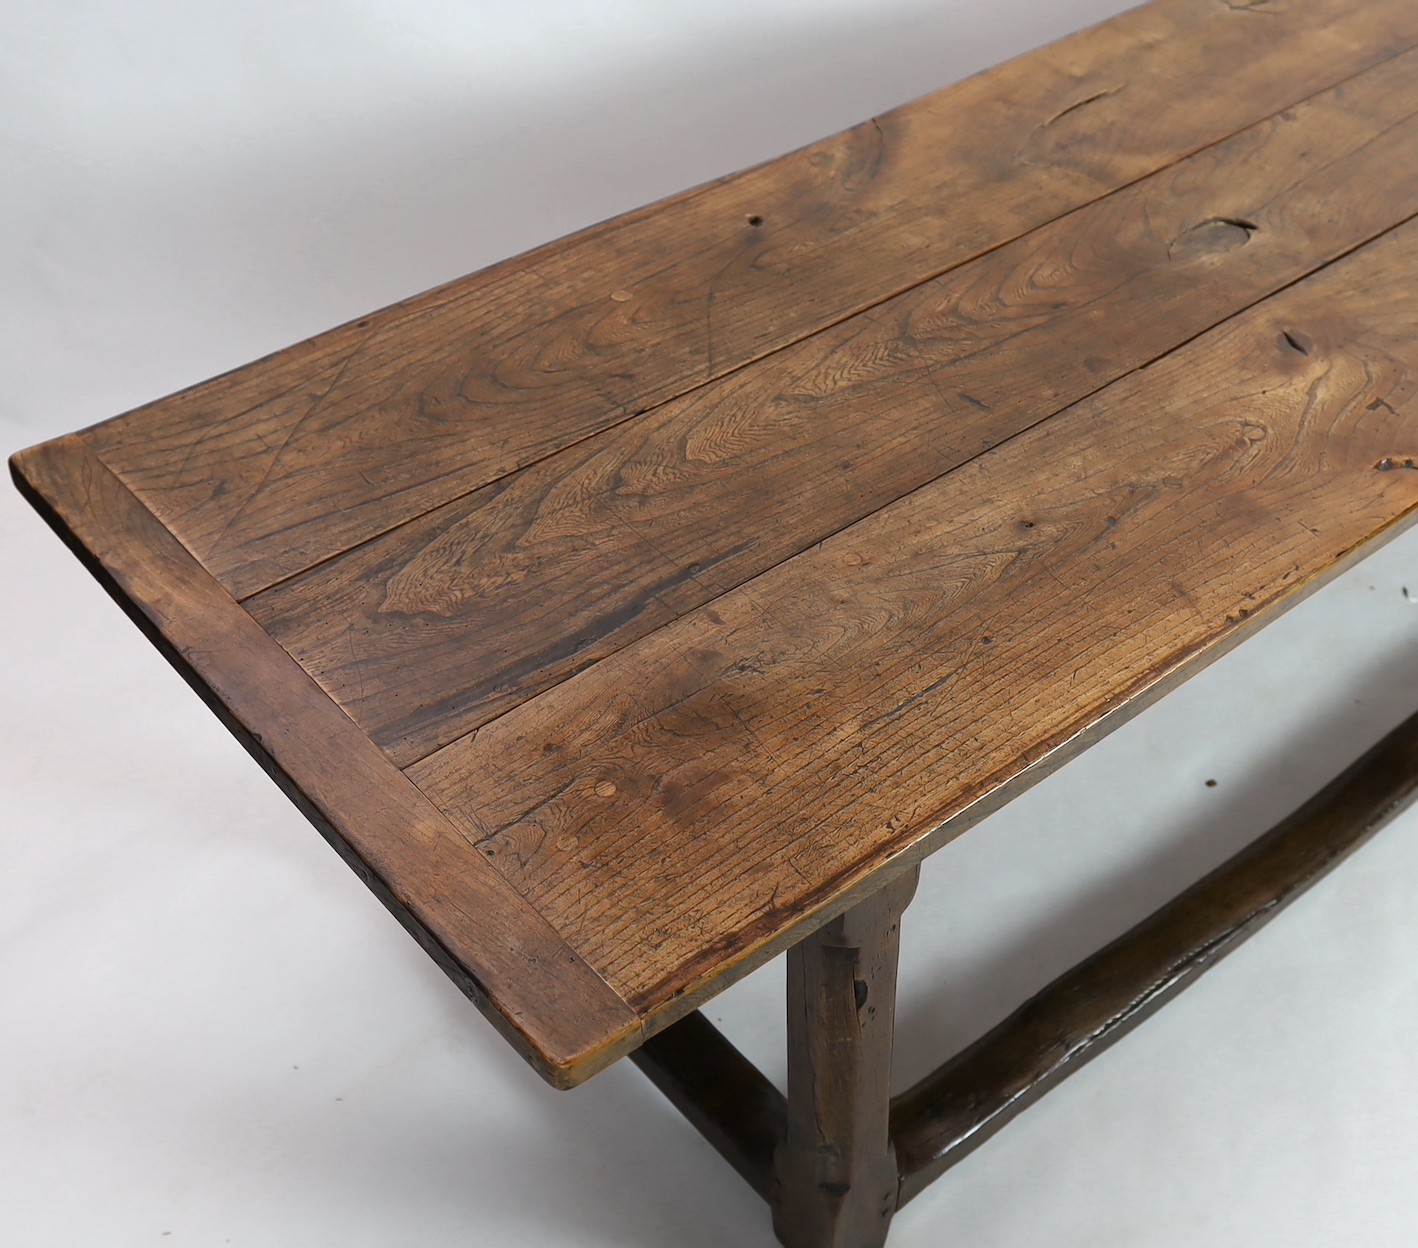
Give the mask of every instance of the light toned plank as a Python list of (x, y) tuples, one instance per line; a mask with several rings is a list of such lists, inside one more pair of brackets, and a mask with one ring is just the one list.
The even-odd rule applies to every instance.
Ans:
[(1406, 226), (973, 462), (611, 657), (407, 770), (627, 1000), (663, 1022), (1003, 801), (1088, 739), (1217, 652), (1412, 515), (1418, 496), (1417, 371), (1418, 226)]
[(747, 173), (610, 222), (271, 357), (262, 363), (125, 416), (94, 431), (94, 450), (224, 585), (243, 598), (412, 517), (878, 302), (1335, 83), (1418, 41), (1418, 9), (1407, 0), (1312, 0), (1271, 11), (1214, 0), (1162, 0)]
[(419, 942), (540, 1073), (561, 1087), (578, 1082), (640, 1042), (638, 1021), (616, 994), (550, 929), (427, 800), (375, 747), (89, 451), (80, 437), (70, 436), (21, 453), (10, 461), (18, 485), (180, 672)]
[(642, 418), (597, 436), (248, 601), (247, 607), (396, 762), (404, 766), (1163, 353), (1404, 219), (1418, 204), (1418, 57), (1404, 55), (937, 279)]

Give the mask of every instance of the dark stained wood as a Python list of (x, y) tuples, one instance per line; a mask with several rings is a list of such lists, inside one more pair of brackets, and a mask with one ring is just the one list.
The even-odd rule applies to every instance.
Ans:
[[(567, 1086), (650, 1038), (653, 1061), (703, 1030), (655, 1037), (715, 990), (849, 909), (1411, 517), (1418, 499), (1414, 433), (1418, 225), (1394, 225), (1418, 198), (1414, 128), (1418, 7), (1406, 0), (1280, 4), (1164, 0), (779, 160), (552, 244), (13, 461), (22, 490), (414, 935), (549, 1080)], [(746, 1140), (714, 1120), (706, 1094), (662, 1063), (662, 1079), (761, 1178), (769, 1095)], [(824, 935), (795, 956), (802, 978)]]
[(792, 948), (788, 955), (788, 1123), (777, 1157), (773, 1211), (775, 1231), (786, 1248), (877, 1248), (884, 1243), (897, 1202), (898, 1168), (889, 1133), (889, 1108), (900, 919), (916, 888), (919, 869), (912, 868)]
[(1276, 11), (1212, 0), (1163, 0), (756, 169), (626, 216), (372, 316), (97, 428), (94, 451), (229, 590), (243, 598), (437, 506), (837, 322), (1357, 73), (1418, 41), (1418, 8), (1408, 0), (1311, 0)]
[(697, 1010), (647, 1041), (629, 1057), (765, 1201), (772, 1198), (774, 1154), (786, 1131), (787, 1099)]
[(249, 610), (398, 764), (406, 766), (572, 674), (882, 507), (1388, 229), (1418, 207), (1418, 53), (1409, 53), (777, 355), (768, 367), (743, 370), (489, 486), (246, 602)]
[(1292, 815), (1129, 932), (1049, 985), (1004, 1022), (892, 1102), (891, 1131), (902, 1176), (900, 1202), (905, 1203), (1044, 1093), (1148, 1017), (1256, 931), (1358, 847), (1418, 795), (1418, 716), (1409, 719)]
[[(992, 1032), (893, 1102), (890, 1074), (899, 921), (920, 860), (1418, 515), (1418, 7), (1409, 0), (1161, 1), (784, 158), (577, 234), (10, 461), (23, 493), (391, 911), (545, 1078), (566, 1087), (629, 1054), (771, 1207), (787, 1248), (879, 1247), (898, 1204), (1212, 965), (1418, 793), (1418, 715), (1252, 847), (1046, 990)], [(779, 950), (788, 949), (789, 1094), (782, 1096), (693, 1006)]]
[(1418, 226), (1405, 226), (851, 528), (619, 652), (408, 769), (408, 773), (602, 975), (647, 1019), (668, 1019), (793, 940), (806, 923), (851, 904), (887, 862), (928, 852), (1201, 664), (1414, 516), (1418, 473), (1389, 469), (1418, 453), (1413, 292), (1418, 283)]
[(899, 920), (917, 885), (915, 868), (790, 949), (788, 979), (789, 1103), (698, 1011), (646, 1042), (631, 1058), (773, 1208), (779, 1237), (788, 1248), (867, 1247), (884, 1242), (891, 1214), (1046, 1093), (1148, 1018), (1297, 899), (1418, 797), (1418, 716), (1414, 714), (1294, 812), (1165, 906), (1043, 989), (1007, 1019), (905, 1092), (889, 1097)]
[(12, 457), (15, 482), (117, 601), (406, 928), (539, 1072), (560, 1087), (579, 1082), (640, 1042), (640, 1023), (623, 1002), (397, 770), (91, 453), (81, 437), (69, 436)]

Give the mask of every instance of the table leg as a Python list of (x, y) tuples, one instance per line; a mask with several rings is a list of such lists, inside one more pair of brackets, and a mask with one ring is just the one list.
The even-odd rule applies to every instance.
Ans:
[(894, 1211), (1041, 1096), (1190, 984), (1418, 798), (1418, 721), (1414, 715), (1272, 829), (1118, 939), (1051, 983), (989, 1032), (892, 1100), (889, 1095), (899, 920), (916, 887), (914, 869), (788, 951), (788, 1094), (786, 1098), (703, 1017), (694, 1013), (648, 1039), (632, 1058), (751, 1185), (772, 1203), (775, 1229), (787, 1248), (881, 1248)]
[(914, 868), (795, 946), (788, 954), (788, 1109), (786, 1134), (776, 1153), (773, 1210), (775, 1231), (786, 1248), (880, 1248), (897, 1205), (899, 1174), (889, 1132), (890, 1089), (900, 917), (915, 891), (919, 870)]

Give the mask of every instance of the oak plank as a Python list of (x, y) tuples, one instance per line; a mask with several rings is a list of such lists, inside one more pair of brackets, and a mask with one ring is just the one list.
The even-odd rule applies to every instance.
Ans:
[(140, 627), (390, 910), (539, 1073), (560, 1087), (576, 1084), (640, 1042), (639, 1021), (622, 1001), (477, 852), (92, 454), (81, 436), (70, 435), (11, 457), (15, 482)]
[(249, 610), (398, 764), (407, 765), (646, 634), (878, 509), (1370, 239), (1411, 214), (1418, 197), (1418, 52), (1409, 52), (1005, 246), (724, 379), (575, 446), (246, 601)]
[(91, 432), (95, 452), (229, 591), (245, 597), (430, 509), (857, 312), (1375, 64), (1418, 40), (1418, 10), (1407, 0), (1317, 0), (1262, 14), (1217, 0), (1161, 0), (764, 166), (593, 228), (270, 357), (266, 362), (137, 410)]
[(867, 519), (648, 636), (406, 770), (653, 1027), (847, 905), (870, 882), (931, 850), (1267, 618), (1411, 518), (1418, 503), (1417, 336), (1412, 294), (1418, 279), (1418, 226), (1408, 224)]

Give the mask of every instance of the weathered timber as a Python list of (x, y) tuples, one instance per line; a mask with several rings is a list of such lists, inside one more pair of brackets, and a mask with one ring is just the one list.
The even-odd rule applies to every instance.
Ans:
[(865, 895), (885, 862), (930, 852), (1414, 517), (1418, 473), (1387, 467), (1418, 455), (1414, 424), (1418, 363), (1412, 293), (1418, 282), (1418, 225), (1405, 225), (841, 533), (649, 635), (406, 770), (639, 1012), (669, 1017), (796, 940), (795, 925)]
[(1309, 0), (1275, 19), (1214, 0), (1160, 0), (776, 160), (610, 221), (354, 322), (94, 429), (94, 451), (238, 599), (549, 454), (784, 347), (1352, 76), (1418, 43), (1418, 14), (1409, 0)]
[(81, 436), (69, 436), (16, 456), (10, 463), (19, 488), (200, 696), (433, 958), (539, 1072), (561, 1087), (580, 1081), (640, 1042), (641, 1024), (623, 1002), (496, 872), (482, 870), (442, 814), (397, 770), (108, 470), (93, 457)]
[(795, 946), (788, 954), (788, 1123), (775, 1165), (774, 1228), (786, 1248), (877, 1248), (884, 1243), (897, 1202), (898, 1169), (889, 1134), (889, 1107), (900, 919), (915, 890), (919, 872), (914, 867)]
[(1294, 813), (1151, 916), (1051, 984), (984, 1036), (892, 1101), (891, 1132), (902, 1177), (901, 1203), (905, 1203), (1061, 1080), (1113, 1044), (1272, 919), (1418, 796), (1418, 717), (1407, 720)]
[(398, 764), (407, 765), (1068, 406), (1389, 229), (1418, 206), (1418, 52), (1389, 62), (778, 354), (770, 367), (743, 370), (543, 460), (246, 601), (247, 608)]

